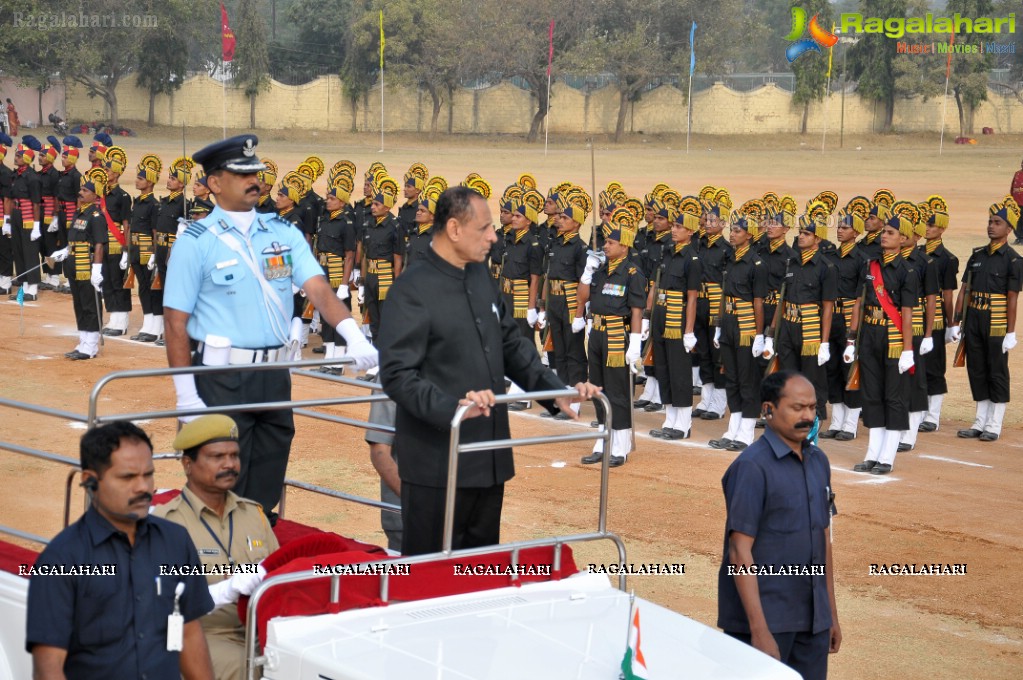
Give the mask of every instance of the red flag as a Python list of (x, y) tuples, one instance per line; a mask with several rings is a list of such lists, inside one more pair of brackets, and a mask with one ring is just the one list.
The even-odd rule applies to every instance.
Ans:
[(554, 33), (555, 21), (552, 19), (549, 26), (549, 56), (547, 72), (547, 76), (550, 77), (551, 73), (552, 63), (554, 52), (553, 37)]
[(227, 11), (222, 1), (221, 4), (222, 41), (222, 61), (226, 63), (231, 62), (234, 56), (236, 41), (234, 34), (230, 26)]
[(946, 76), (947, 81), (950, 77), (952, 60), (952, 46), (954, 45), (954, 41), (955, 33), (951, 33), (950, 36), (949, 48), (947, 61)]

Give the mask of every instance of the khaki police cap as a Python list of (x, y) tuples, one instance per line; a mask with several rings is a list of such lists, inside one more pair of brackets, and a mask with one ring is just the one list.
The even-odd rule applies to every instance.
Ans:
[(238, 429), (236, 424), (230, 417), (220, 414), (202, 416), (184, 425), (178, 433), (172, 445), (174, 449), (183, 451), (194, 448), (213, 442), (238, 439)]

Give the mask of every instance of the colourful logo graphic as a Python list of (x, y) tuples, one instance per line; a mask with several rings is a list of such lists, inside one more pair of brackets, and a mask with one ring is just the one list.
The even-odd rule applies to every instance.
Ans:
[(796, 41), (786, 49), (786, 57), (790, 63), (806, 52), (813, 51), (820, 53), (822, 48), (832, 48), (838, 41), (838, 37), (829, 31), (820, 26), (816, 13), (809, 22), (809, 38), (800, 39), (803, 35), (807, 28), (807, 13), (802, 7), (792, 7), (792, 29), (790, 33), (785, 39), (789, 41)]

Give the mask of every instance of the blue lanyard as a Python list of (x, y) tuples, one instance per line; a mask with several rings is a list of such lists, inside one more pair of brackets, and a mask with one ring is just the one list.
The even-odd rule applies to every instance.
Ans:
[[(228, 560), (229, 565), (234, 566), (234, 561), (230, 549), (233, 542), (233, 513), (229, 513), (229, 538), (227, 547), (226, 548), (217, 535), (199, 512), (197, 515), (200, 521), (217, 544), (226, 555)], [(181, 498), (194, 512), (194, 508), (182, 491)]]

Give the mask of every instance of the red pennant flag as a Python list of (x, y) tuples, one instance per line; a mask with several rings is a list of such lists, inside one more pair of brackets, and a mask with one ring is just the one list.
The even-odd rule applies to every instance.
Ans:
[(549, 26), (549, 56), (547, 72), (547, 76), (550, 77), (551, 73), (552, 62), (554, 53), (553, 37), (554, 33), (555, 21), (552, 19)]
[(234, 56), (236, 41), (234, 34), (230, 26), (227, 11), (222, 1), (221, 4), (222, 41), (222, 61), (226, 63), (231, 62)]

